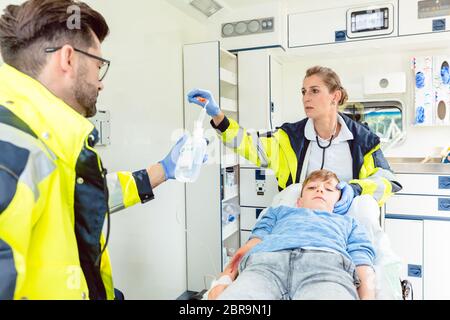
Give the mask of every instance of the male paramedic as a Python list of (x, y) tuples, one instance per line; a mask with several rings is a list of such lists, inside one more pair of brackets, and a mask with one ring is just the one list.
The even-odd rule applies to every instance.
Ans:
[[(0, 68), (0, 299), (116, 299), (109, 257), (106, 248), (109, 230), (109, 213), (154, 199), (153, 189), (166, 180), (174, 178), (174, 169), (180, 150), (186, 139), (180, 139), (164, 159), (140, 171), (107, 173), (94, 147), (98, 140), (98, 133), (86, 118), (95, 116), (98, 93), (104, 88), (102, 82), (110, 63), (102, 57), (101, 44), (110, 31), (103, 16), (84, 3), (73, 0), (29, 0), (20, 5), (8, 5), (0, 19), (0, 46), (4, 63)], [(69, 28), (73, 6), (79, 9), (79, 26)], [(106, 216), (108, 231), (105, 240), (101, 234)]]

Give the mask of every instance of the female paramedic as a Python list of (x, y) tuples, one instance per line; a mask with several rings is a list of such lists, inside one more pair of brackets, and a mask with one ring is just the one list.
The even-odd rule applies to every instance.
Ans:
[[(218, 106), (210, 92), (205, 90), (195, 89), (188, 93), (188, 100), (203, 107), (206, 105), (206, 111), (212, 118), (211, 124), (219, 132), (224, 144), (258, 166), (272, 169), (276, 176), (280, 191), (293, 183), (303, 182), (305, 176), (318, 169), (325, 169), (335, 172), (341, 181), (337, 187), (342, 190), (342, 197), (335, 205), (334, 212), (340, 214), (346, 213), (356, 195), (371, 194), (381, 206), (391, 194), (401, 190), (401, 185), (397, 182), (380, 148), (380, 139), (365, 126), (354, 121), (345, 115), (338, 112), (338, 107), (346, 102), (348, 96), (337, 74), (328, 67), (315, 66), (307, 70), (303, 83), (302, 92), (304, 108), (307, 118), (294, 123), (286, 123), (273, 132), (250, 134), (235, 121), (225, 116)], [(209, 100), (208, 105), (204, 99)]]

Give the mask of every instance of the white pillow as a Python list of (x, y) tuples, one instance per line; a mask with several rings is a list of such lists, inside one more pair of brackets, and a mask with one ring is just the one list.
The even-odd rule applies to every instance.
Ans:
[(301, 191), (302, 186), (301, 182), (296, 184), (292, 184), (279, 193), (274, 197), (272, 202), (272, 206), (278, 206), (282, 205), (292, 207), (296, 207), (296, 203)]

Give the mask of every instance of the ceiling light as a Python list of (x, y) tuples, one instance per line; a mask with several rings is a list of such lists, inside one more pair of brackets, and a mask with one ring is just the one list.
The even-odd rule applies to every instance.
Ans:
[(190, 2), (190, 6), (191, 5), (198, 10), (208, 17), (212, 16), (214, 14), (223, 8), (220, 4), (213, 0), (194, 0)]

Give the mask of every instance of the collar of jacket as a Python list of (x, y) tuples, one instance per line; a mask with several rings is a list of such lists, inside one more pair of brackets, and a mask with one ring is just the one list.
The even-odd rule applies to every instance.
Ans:
[[(378, 136), (370, 131), (367, 127), (351, 119), (343, 113), (339, 113), (346, 125), (348, 129), (353, 135), (353, 140), (348, 140), (353, 160), (353, 175), (354, 179), (358, 179), (360, 170), (364, 160), (364, 155), (366, 154), (378, 144), (381, 142)], [(301, 170), (307, 149), (310, 142), (308, 139), (305, 139), (305, 128), (308, 118), (306, 118), (295, 123), (285, 123), (280, 127), (289, 137), (291, 147), (296, 154), (298, 161), (297, 175), (296, 176), (295, 182), (288, 182), (287, 185), (293, 183), (299, 182), (300, 178)]]
[(53, 94), (44, 86), (41, 83), (7, 64), (3, 64), (0, 68), (0, 104), (9, 104), (8, 108), (31, 127), (34, 132), (55, 154), (58, 158), (73, 168), (75, 167), (80, 151), (83, 147), (87, 136), (92, 132), (94, 128), (93, 124), (60, 99)]

